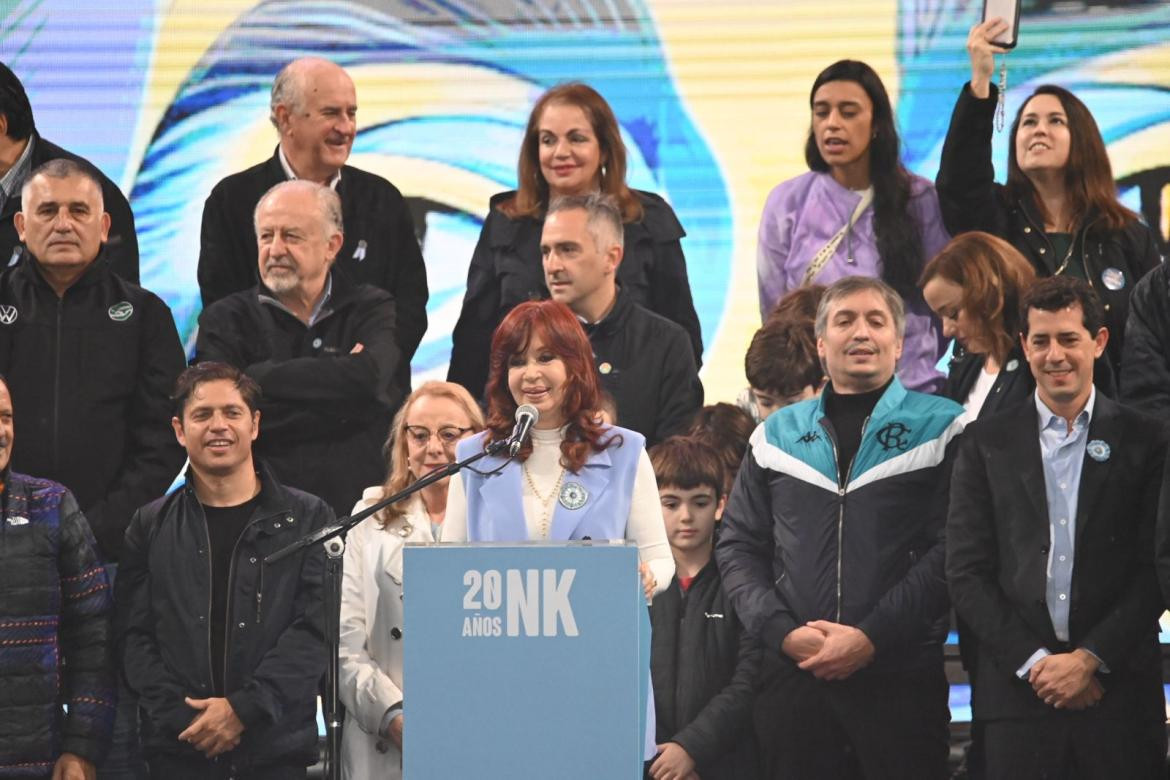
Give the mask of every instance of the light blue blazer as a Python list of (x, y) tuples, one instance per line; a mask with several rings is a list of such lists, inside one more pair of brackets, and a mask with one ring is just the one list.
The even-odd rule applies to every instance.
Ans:
[[(583, 493), (585, 499), (578, 508), (572, 509), (559, 499), (556, 503), (549, 533), (549, 540), (612, 539), (625, 538), (638, 462), (645, 445), (645, 438), (635, 431), (607, 425), (601, 441), (611, 436), (620, 436), (620, 443), (589, 455), (579, 473), (565, 472), (560, 495), (578, 497)], [(523, 482), (521, 464), (501, 456), (487, 456), (473, 465), (477, 471), (488, 472), (504, 466), (499, 473), (485, 477), (468, 468), (461, 472), (466, 494), (468, 540), (475, 542), (502, 542), (525, 541), (529, 539), (522, 506)], [(460, 460), (482, 451), (487, 431), (460, 441), (455, 455)]]

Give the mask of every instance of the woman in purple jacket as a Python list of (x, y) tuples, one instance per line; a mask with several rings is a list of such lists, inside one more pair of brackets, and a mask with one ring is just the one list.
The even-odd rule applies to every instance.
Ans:
[(810, 171), (778, 185), (768, 196), (759, 228), (757, 269), (762, 319), (786, 292), (810, 283), (829, 284), (842, 277), (856, 275), (880, 277), (901, 293), (907, 304), (907, 323), (899, 376), (908, 388), (929, 392), (941, 385), (942, 376), (935, 368), (943, 347), (939, 325), (915, 286), (925, 262), (950, 240), (941, 219), (937, 195), (931, 182), (908, 172), (901, 163), (892, 107), (881, 80), (873, 69), (860, 61), (842, 60), (823, 70), (815, 80), (810, 95), (812, 118), (805, 154)]

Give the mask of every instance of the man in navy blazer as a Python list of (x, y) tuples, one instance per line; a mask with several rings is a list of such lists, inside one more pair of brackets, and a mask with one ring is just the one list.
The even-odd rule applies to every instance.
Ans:
[(991, 777), (1164, 778), (1166, 739), (1157, 618), (1163, 608), (1151, 553), (1168, 435), (1160, 422), (1105, 398), (1093, 389), (1093, 365), (1108, 340), (1099, 299), (1085, 281), (1059, 276), (1038, 280), (1022, 299), (1023, 347), (1037, 386), (1033, 401), (970, 425), (961, 443), (951, 483), (946, 569), (955, 609), (970, 629), (960, 641), (973, 644), (972, 711), (982, 744), (974, 761)]

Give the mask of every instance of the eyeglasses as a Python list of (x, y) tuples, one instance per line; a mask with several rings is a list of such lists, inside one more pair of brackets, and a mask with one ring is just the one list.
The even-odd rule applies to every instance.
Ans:
[(432, 436), (436, 434), (442, 446), (449, 448), (454, 446), (468, 432), (473, 429), (469, 427), (445, 426), (440, 428), (434, 433), (429, 429), (423, 426), (406, 426), (405, 431), (410, 440), (415, 446), (424, 447), (428, 444)]

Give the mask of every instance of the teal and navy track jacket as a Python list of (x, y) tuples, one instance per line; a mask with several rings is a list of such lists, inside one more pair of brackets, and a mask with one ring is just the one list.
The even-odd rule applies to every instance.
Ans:
[(860, 446), (848, 474), (839, 473), (834, 436), (821, 399), (805, 401), (777, 411), (755, 430), (724, 514), (716, 553), (724, 586), (747, 629), (760, 637), (766, 651), (778, 651), (787, 633), (809, 621), (822, 619), (862, 628), (876, 648), (875, 668), (904, 668), (915, 665), (924, 649), (937, 648), (944, 634), (948, 600), (944, 572), (944, 532), (953, 439), (962, 431), (962, 407), (950, 400), (906, 390), (895, 377), (865, 423)]

